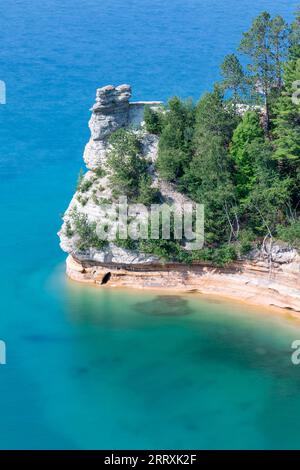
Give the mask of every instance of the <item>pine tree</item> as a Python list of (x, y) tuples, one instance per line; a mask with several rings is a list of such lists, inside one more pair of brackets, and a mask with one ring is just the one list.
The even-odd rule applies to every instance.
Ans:
[(288, 47), (289, 28), (288, 25), (281, 16), (276, 16), (271, 22), (271, 31), (270, 42), (274, 57), (275, 67), (276, 87), (280, 89), (282, 86), (282, 82), (283, 62), (286, 58)]
[(285, 56), (287, 52), (287, 25), (281, 17), (277, 17), (272, 20), (269, 13), (263, 12), (254, 20), (249, 31), (245, 33), (238, 50), (250, 57), (251, 61), (247, 66), (251, 73), (251, 82), (253, 90), (259, 90), (264, 99), (265, 111), (265, 125), (266, 133), (269, 137), (270, 131), (270, 97), (272, 89), (281, 83), (281, 61)]
[(200, 100), (196, 108), (196, 117), (194, 139), (194, 154), (189, 168), (186, 172), (184, 178), (185, 186), (192, 199), (205, 204), (205, 226), (206, 240), (207, 244), (222, 243), (232, 238), (236, 225), (236, 208), (235, 193), (231, 178), (232, 160), (228, 151), (229, 144), (232, 137), (233, 129), (237, 126), (238, 119), (224, 101), (223, 93), (219, 86), (215, 86), (213, 93), (206, 93)]
[(230, 151), (231, 154), (235, 163), (236, 170), (235, 175), (235, 179), (238, 196), (242, 198), (248, 195), (255, 183), (255, 158), (253, 154), (253, 142), (258, 140), (262, 146), (264, 138), (259, 116), (255, 111), (248, 111), (243, 117), (242, 121), (234, 131)]
[(274, 156), (280, 163), (281, 167), (285, 167), (293, 171), (300, 165), (300, 94), (294, 86), (298, 80), (298, 88), (300, 83), (300, 53), (298, 58), (294, 58), (286, 63), (284, 74), (284, 88), (277, 102), (276, 109), (276, 117), (274, 120), (275, 152)]
[(213, 92), (204, 94), (200, 100), (196, 108), (196, 116), (194, 140), (195, 152), (201, 152), (201, 148), (209, 136), (215, 136), (220, 138), (223, 146), (228, 147), (232, 136), (233, 130), (239, 122), (239, 118), (235, 116), (231, 109), (224, 104), (224, 93), (219, 85), (215, 85)]
[(299, 48), (300, 40), (300, 4), (295, 14), (295, 19), (291, 26), (291, 30), (289, 36), (290, 45), (291, 47), (298, 46)]
[(223, 89), (230, 92), (232, 96), (232, 100), (234, 107), (235, 111), (239, 102), (243, 101), (243, 95), (245, 94), (246, 88), (245, 74), (244, 73), (243, 68), (238, 58), (235, 54), (228, 54), (221, 65), (221, 71), (223, 78), (223, 80), (221, 84)]
[(191, 152), (195, 112), (193, 104), (191, 100), (185, 101), (181, 101), (178, 97), (174, 97), (169, 101), (167, 111), (163, 120), (163, 125), (159, 142), (159, 147), (157, 165), (160, 175), (164, 178), (171, 181), (175, 180), (183, 175), (185, 167), (187, 167), (191, 158)]

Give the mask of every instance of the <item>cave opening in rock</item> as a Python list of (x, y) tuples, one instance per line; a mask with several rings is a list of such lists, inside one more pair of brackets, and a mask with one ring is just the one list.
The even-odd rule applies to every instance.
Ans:
[(101, 285), (107, 284), (111, 277), (111, 273), (109, 272), (105, 274), (101, 282)]

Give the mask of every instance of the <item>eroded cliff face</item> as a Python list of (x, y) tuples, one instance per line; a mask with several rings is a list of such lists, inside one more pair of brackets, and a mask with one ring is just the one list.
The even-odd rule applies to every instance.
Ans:
[(190, 202), (188, 198), (177, 192), (173, 185), (159, 179), (154, 164), (157, 157), (158, 145), (158, 136), (147, 133), (143, 125), (143, 117), (145, 105), (155, 108), (161, 107), (162, 102), (130, 102), (131, 90), (130, 85), (113, 86), (109, 85), (97, 90), (95, 103), (91, 109), (92, 113), (89, 123), (91, 137), (85, 148), (83, 159), (88, 170), (83, 177), (80, 187), (75, 193), (63, 218), (63, 224), (59, 233), (61, 249), (70, 254), (76, 254), (77, 258), (84, 260), (92, 260), (105, 263), (128, 264), (149, 264), (160, 261), (156, 256), (122, 248), (110, 242), (104, 247), (99, 249), (88, 247), (83, 250), (78, 249), (78, 238), (74, 229), (73, 215), (75, 210), (78, 215), (86, 216), (90, 224), (110, 217), (113, 218), (113, 213), (108, 213), (104, 204), (114, 202), (113, 189), (110, 185), (109, 180), (110, 170), (107, 165), (109, 146), (108, 140), (111, 134), (121, 128), (133, 129), (138, 136), (141, 144), (142, 153), (148, 164), (148, 173), (152, 180), (152, 186), (158, 189), (164, 202), (171, 203), (179, 203)]

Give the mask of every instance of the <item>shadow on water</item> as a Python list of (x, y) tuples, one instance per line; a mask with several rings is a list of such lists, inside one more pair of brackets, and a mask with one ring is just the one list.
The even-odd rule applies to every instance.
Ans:
[(154, 299), (150, 301), (144, 302), (139, 302), (134, 305), (134, 309), (140, 313), (147, 315), (154, 316), (168, 316), (175, 317), (189, 315), (193, 313), (193, 309), (188, 305), (188, 301), (182, 297), (178, 296), (159, 295)]

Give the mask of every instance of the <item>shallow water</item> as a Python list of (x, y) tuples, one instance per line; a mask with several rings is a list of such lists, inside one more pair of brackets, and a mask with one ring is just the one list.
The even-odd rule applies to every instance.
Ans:
[[(1, 368), (1, 407), (2, 424), (1, 447), (70, 448), (273, 448), (298, 447), (300, 376), (300, 368), (291, 363), (291, 341), (300, 338), (300, 324), (290, 317), (267, 309), (262, 310), (195, 294), (178, 295), (155, 292), (117, 290), (108, 288), (100, 289), (75, 283), (66, 279), (63, 264), (51, 268), (30, 271), (18, 286), (19, 317), (7, 333), (6, 338), (9, 348), (8, 365)], [(29, 315), (23, 316), (24, 304)]]
[(1, 291), (0, 336), (7, 344), (7, 366), (0, 366), (0, 448), (299, 448), (300, 415), (300, 367), (293, 366), (290, 359), (292, 340), (300, 338), (300, 325), (288, 317), (270, 315), (257, 309), (216, 299), (200, 298), (195, 295), (178, 296), (139, 291), (99, 290), (69, 282), (64, 275), (64, 254), (60, 252), (56, 233), (60, 224), (59, 214), (63, 212), (72, 194), (82, 159), (83, 148), (88, 138), (87, 122), (96, 87), (109, 83), (130, 82), (133, 86), (135, 99), (164, 99), (176, 93), (197, 98), (218, 76), (218, 62), (238, 44), (241, 31), (246, 30), (252, 17), (263, 9), (284, 14), (289, 19), (298, 1), (229, 0), (225, 3), (217, 0), (160, 1), (88, 0), (7, 0), (1, 14), (0, 79), (7, 83), (7, 105), (0, 107), (0, 199), (2, 204), (1, 233)]

